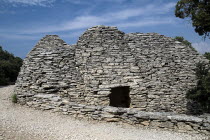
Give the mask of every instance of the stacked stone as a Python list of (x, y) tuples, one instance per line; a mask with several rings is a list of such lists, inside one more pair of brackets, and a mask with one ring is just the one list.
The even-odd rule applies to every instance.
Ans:
[[(15, 91), (17, 92), (19, 98), (19, 102), (24, 103), (29, 100), (33, 100), (34, 95), (41, 93), (48, 94), (58, 94), (62, 97), (69, 97), (67, 89), (71, 89), (76, 89), (78, 82), (82, 80), (79, 73), (76, 69), (74, 57), (75, 51), (75, 46), (68, 45), (56, 35), (48, 35), (40, 40), (33, 50), (29, 53), (25, 59), (17, 80), (16, 83), (16, 87)], [(72, 95), (78, 96), (78, 93), (74, 90), (76, 92), (71, 92)]]
[(191, 88), (196, 85), (196, 79), (194, 70), (198, 62), (207, 61), (195, 51), (171, 38), (155, 33), (135, 33), (125, 34), (117, 29), (116, 27), (97, 26), (87, 30), (80, 38), (77, 44), (76, 51), (76, 62), (79, 69), (83, 76), (86, 89), (85, 94), (85, 103), (91, 105), (109, 105), (109, 99), (108, 95), (110, 94), (111, 88), (119, 86), (130, 86), (131, 107), (146, 111), (163, 111), (186, 112), (187, 110), (188, 102), (185, 97), (187, 91)]
[(168, 112), (148, 112), (140, 111), (134, 108), (122, 108), (102, 106), (91, 106), (70, 102), (53, 94), (38, 94), (34, 96), (34, 100), (30, 102), (27, 102), (27, 105), (33, 107), (37, 109), (47, 110), (51, 110), (55, 112), (60, 112), (66, 115), (71, 115), (77, 118), (82, 119), (86, 118), (87, 119), (103, 121), (110, 122), (121, 122), (138, 126), (143, 126), (143, 127), (159, 129), (170, 130), (181, 132), (191, 132), (195, 133), (204, 134), (208, 136), (210, 135), (210, 116), (206, 114), (201, 116), (191, 116), (183, 114), (179, 114)]
[[(79, 39), (76, 45), (68, 45), (56, 35), (50, 35), (43, 38), (38, 43), (25, 59), (16, 84), (16, 91), (20, 103), (28, 103), (34, 100), (36, 94), (41, 94), (43, 97), (45, 93), (53, 97), (64, 99), (78, 104), (98, 106), (109, 106), (110, 101), (109, 97), (112, 88), (124, 86), (129, 87), (130, 91), (129, 95), (131, 99), (130, 108), (137, 108), (142, 111), (151, 111), (170, 112), (187, 113), (188, 106), (188, 102), (185, 96), (187, 91), (196, 85), (196, 78), (194, 70), (197, 62), (208, 61), (189, 47), (182, 44), (170, 38), (154, 33), (134, 33), (126, 34), (120, 31), (116, 27), (102, 26), (96, 26), (87, 30)], [(53, 104), (53, 100), (50, 102)]]
[[(130, 68), (135, 67), (133, 62), (135, 59), (130, 50), (127, 44), (123, 38), (124, 37), (124, 33), (120, 31), (115, 27), (97, 26), (87, 30), (80, 38), (77, 44), (76, 51), (76, 61), (78, 68), (82, 75), (84, 79), (84, 83), (86, 87), (85, 98), (86, 104), (93, 105), (109, 105), (109, 96), (112, 87), (123, 86), (129, 85), (130, 86), (135, 84), (132, 80), (135, 75), (138, 80), (138, 74), (134, 75), (130, 73)], [(131, 91), (130, 97), (131, 95), (131, 99), (133, 95)], [(131, 77), (133, 78), (128, 78)]]
[[(188, 102), (185, 96), (188, 90), (196, 85), (195, 67), (197, 62), (209, 62), (191, 48), (180, 43), (171, 38), (166, 37), (155, 33), (134, 33), (126, 34), (120, 31), (116, 27), (100, 26), (96, 26), (87, 30), (79, 39), (76, 45), (68, 45), (56, 35), (48, 35), (39, 41), (38, 43), (25, 59), (17, 80), (15, 92), (18, 97), (18, 102), (38, 109), (58, 111), (64, 114), (74, 115), (76, 117), (84, 117), (98, 120), (111, 121), (120, 121), (149, 127), (187, 131), (195, 131), (201, 133), (210, 134), (210, 120), (209, 116), (204, 116), (196, 117), (183, 115), (179, 115), (172, 113), (163, 113), (165, 112), (188, 113), (188, 107), (192, 107)], [(107, 107), (110, 103), (109, 95), (114, 87), (129, 87), (130, 90), (129, 95), (131, 99), (130, 108), (125, 108)]]
[[(125, 39), (128, 40), (128, 44), (135, 58), (135, 62), (136, 62), (139, 69), (140, 80), (138, 81), (139, 89), (138, 93), (135, 98), (136, 101), (135, 106), (141, 106), (145, 107), (147, 111), (164, 111), (187, 112), (187, 101), (185, 98), (186, 92), (194, 86), (196, 85), (196, 79), (194, 71), (198, 62), (207, 61), (195, 51), (191, 48), (180, 43), (171, 38), (160, 35), (156, 33), (132, 33), (125, 35)], [(146, 99), (142, 100), (142, 95)], [(142, 103), (140, 105), (137, 103)], [(138, 101), (141, 100), (141, 102)]]

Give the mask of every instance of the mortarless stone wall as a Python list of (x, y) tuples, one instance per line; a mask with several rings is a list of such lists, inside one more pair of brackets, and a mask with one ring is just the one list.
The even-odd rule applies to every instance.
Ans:
[(35, 100), (39, 97), (42, 98), (50, 96), (52, 101), (48, 108), (59, 107), (60, 102), (64, 102), (80, 104), (91, 106), (109, 106), (111, 90), (116, 87), (120, 87), (124, 86), (129, 87), (130, 108), (135, 108), (141, 111), (160, 112), (166, 112), (189, 113), (191, 106), (185, 97), (187, 91), (196, 85), (196, 78), (195, 73), (196, 63), (201, 62), (208, 62), (199, 54), (190, 48), (171, 38), (155, 33), (132, 33), (126, 34), (120, 31), (116, 27), (102, 26), (96, 26), (87, 30), (79, 39), (76, 45), (68, 45), (56, 35), (48, 35), (39, 41), (38, 43), (25, 59), (16, 83), (16, 91), (19, 103), (37, 106), (46, 105), (44, 100)]

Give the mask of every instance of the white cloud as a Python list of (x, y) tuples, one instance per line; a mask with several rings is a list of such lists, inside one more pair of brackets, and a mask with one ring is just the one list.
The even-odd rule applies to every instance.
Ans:
[(202, 54), (206, 52), (210, 52), (210, 44), (209, 44), (205, 42), (200, 42), (198, 43), (192, 43), (192, 45), (198, 52), (202, 53)]
[(75, 4), (93, 4), (103, 2), (111, 2), (114, 3), (112, 2), (117, 3), (121, 3), (127, 0), (64, 0), (62, 1), (69, 2)]
[(171, 24), (175, 23), (175, 19), (173, 18), (168, 17), (166, 18), (154, 18), (142, 19), (138, 21), (132, 22), (125, 22), (117, 24), (115, 26), (123, 28), (132, 27), (137, 27), (150, 26), (162, 24)]
[(54, 0), (4, 0), (2, 1), (7, 2), (13, 4), (21, 4), (33, 6), (37, 5), (40, 6), (49, 6), (54, 2), (56, 1)]
[(4, 34), (0, 34), (0, 36), (2, 39), (17, 40), (36, 40), (40, 38), (42, 36), (40, 35), (29, 35), (31, 36), (27, 35), (18, 34), (10, 33), (12, 34), (2, 33)]
[(65, 2), (69, 2), (73, 4), (89, 4), (89, 2), (85, 0), (62, 0)]
[(167, 4), (161, 6), (161, 7), (157, 5), (151, 4), (145, 7), (138, 8), (132, 9), (127, 9), (116, 12), (109, 13), (108, 12), (107, 17), (112, 17), (118, 19), (127, 19), (131, 17), (142, 16), (156, 15), (162, 14), (166, 13), (173, 8), (174, 8), (174, 7), (176, 3), (169, 3)]
[[(45, 23), (45, 26), (39, 27), (41, 26), (31, 25), (27, 29), (26, 27), (17, 29), (18, 30), (12, 29), (8, 30), (8, 29), (5, 30), (1, 29), (0, 32), (0, 37), (4, 38), (13, 39), (13, 40), (18, 39), (23, 40), (21, 39), (30, 40), (35, 40), (40, 37), (47, 33), (52, 33), (59, 32), (61, 33), (55, 33), (61, 35), (61, 37), (69, 37), (78, 36), (80, 35), (82, 31), (81, 29), (89, 28), (93, 26), (100, 25), (107, 25), (116, 26), (120, 28), (150, 26), (164, 24), (175, 24), (177, 21), (175, 17), (167, 17), (167, 13), (174, 7), (175, 3), (169, 3), (161, 6), (157, 5), (151, 4), (145, 7), (142, 7), (130, 9), (129, 8), (117, 11), (113, 11), (100, 15), (94, 16), (96, 15), (86, 15), (78, 16), (70, 20), (65, 21), (58, 24), (53, 25), (49, 23)], [(44, 2), (52, 2), (56, 0), (8, 0), (6, 1), (13, 2), (17, 2), (26, 4), (31, 5), (40, 5), (44, 6)], [(73, 32), (72, 34), (62, 33), (67, 31), (69, 31)], [(105, 1), (107, 0), (103, 0), (101, 1)]]
[(70, 39), (69, 38), (71, 39), (72, 38), (78, 37), (79, 39), (79, 35), (80, 37), (83, 32), (84, 31), (75, 31), (77, 32), (73, 32), (69, 33), (71, 32), (67, 33), (62, 33), (58, 35), (63, 39), (66, 38)]
[(37, 6), (35, 5), (40, 6), (51, 6), (53, 2), (54, 3), (56, 1), (71, 2), (69, 3), (76, 4), (85, 4), (89, 5), (102, 2), (110, 2), (121, 3), (127, 0), (1, 0), (8, 3), (9, 3), (13, 5), (19, 4), (33, 6)]
[[(158, 16), (166, 13), (174, 7), (175, 3), (169, 3), (167, 4), (161, 6), (163, 7), (161, 7), (157, 5), (148, 5), (147, 7), (143, 7), (134, 9), (127, 9), (114, 12), (106, 13), (102, 15), (96, 16), (92, 15), (82, 16), (75, 17), (74, 19), (67, 21), (59, 23), (61, 24), (53, 25), (48, 25), (44, 27), (37, 27), (33, 29), (25, 29), (25, 30), (21, 32), (27, 34), (40, 33), (44, 33), (57, 32), (75, 30), (87, 28), (97, 25), (112, 25), (122, 27), (133, 27), (148, 26), (162, 24), (171, 24), (171, 23), (176, 21), (175, 17), (171, 18), (170, 17), (166, 18), (151, 18), (151, 15), (159, 17)], [(133, 17), (137, 17), (142, 20), (134, 22), (131, 20), (129, 21), (130, 18), (135, 18)]]
[(15, 12), (13, 11), (4, 10), (0, 10), (0, 14), (15, 14)]
[(80, 17), (76, 17), (75, 19), (71, 21), (72, 20), (62, 23), (58, 24), (60, 25), (45, 26), (47, 27), (32, 29), (32, 30), (30, 29), (22, 31), (22, 33), (28, 34), (39, 33), (48, 33), (53, 32), (68, 31), (72, 30), (81, 29), (87, 28), (91, 26), (97, 25), (99, 24), (108, 22), (109, 20), (99, 17), (95, 16), (78, 16)]

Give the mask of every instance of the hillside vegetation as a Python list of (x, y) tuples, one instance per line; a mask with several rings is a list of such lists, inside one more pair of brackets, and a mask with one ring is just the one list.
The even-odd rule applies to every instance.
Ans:
[(17, 57), (16, 57), (12, 54), (2, 49), (1, 45), (0, 47), (0, 85), (6, 85), (15, 83), (16, 80), (19, 72), (22, 65), (23, 60), (21, 58)]

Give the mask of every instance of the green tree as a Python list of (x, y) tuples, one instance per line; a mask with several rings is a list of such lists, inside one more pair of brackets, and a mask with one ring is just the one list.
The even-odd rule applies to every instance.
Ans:
[(12, 54), (8, 52), (3, 50), (1, 46), (0, 47), (0, 85), (6, 85), (12, 83), (14, 83), (16, 81), (18, 74), (20, 70), (20, 68), (22, 65), (22, 59), (18, 57), (16, 57)]
[(177, 35), (174, 39), (182, 43), (187, 46), (189, 46), (192, 50), (196, 51), (195, 48), (193, 48), (190, 42), (184, 39), (184, 37), (178, 36)]
[(210, 37), (210, 1), (208, 0), (179, 0), (176, 5), (175, 14), (176, 17), (183, 18), (181, 19), (187, 18), (191, 19), (192, 23), (192, 25), (195, 29), (195, 32), (199, 34), (200, 36), (204, 36), (205, 39), (207, 36)]

